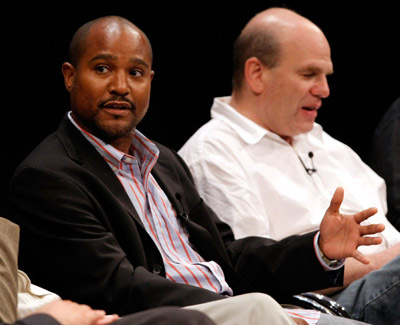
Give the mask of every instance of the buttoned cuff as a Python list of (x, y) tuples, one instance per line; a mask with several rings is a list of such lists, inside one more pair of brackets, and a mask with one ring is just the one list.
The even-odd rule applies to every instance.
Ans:
[[(337, 270), (343, 267), (345, 263), (345, 259), (335, 260), (328, 264), (324, 259), (324, 255), (319, 246), (319, 240), (320, 232), (318, 231), (314, 237), (314, 247), (317, 258), (323, 268), (327, 271), (332, 271)], [(327, 259), (326, 256), (325, 259)]]

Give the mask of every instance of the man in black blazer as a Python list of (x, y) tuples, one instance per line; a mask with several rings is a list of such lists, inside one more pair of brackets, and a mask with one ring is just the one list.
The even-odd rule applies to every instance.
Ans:
[[(147, 111), (153, 74), (151, 46), (145, 34), (131, 23), (119, 17), (105, 17), (86, 24), (75, 34), (70, 47), (70, 63), (63, 63), (64, 80), (71, 99), (71, 113), (65, 116), (57, 131), (42, 142), (18, 168), (10, 185), (10, 201), (14, 219), (21, 227), (20, 261), (22, 269), (28, 273), (34, 282), (67, 298), (120, 315), (166, 305), (187, 306), (226, 298), (226, 295), (259, 292), (270, 294), (279, 301), (293, 294), (342, 284), (344, 258), (352, 256), (364, 263), (369, 261), (356, 249), (360, 245), (380, 244), (380, 238), (364, 236), (382, 231), (383, 225), (360, 226), (361, 222), (375, 213), (377, 209), (371, 208), (350, 216), (340, 215), (339, 209), (343, 196), (343, 189), (337, 190), (321, 224), (320, 232), (291, 237), (278, 242), (269, 239), (253, 237), (235, 240), (231, 231), (199, 197), (188, 168), (176, 153), (160, 144), (154, 143), (159, 153), (153, 165), (145, 165), (146, 174), (159, 189), (156, 194), (167, 195), (165, 208), (174, 211), (178, 237), (187, 238), (187, 244), (208, 266), (201, 271), (206, 273), (213, 267), (219, 268), (223, 275), (217, 282), (230, 286), (225, 291), (213, 292), (195, 285), (188, 285), (168, 273), (173, 268), (157, 246), (158, 238), (154, 239), (145, 226), (147, 214), (139, 215), (138, 201), (133, 196), (135, 189), (127, 187), (117, 168), (101, 156), (108, 153), (108, 145), (122, 154), (124, 161), (135, 159), (132, 144), (134, 140), (144, 147), (151, 145), (135, 128)], [(145, 205), (154, 199), (154, 193), (146, 191)], [(142, 182), (146, 190), (146, 181), (131, 177), (130, 182)]]

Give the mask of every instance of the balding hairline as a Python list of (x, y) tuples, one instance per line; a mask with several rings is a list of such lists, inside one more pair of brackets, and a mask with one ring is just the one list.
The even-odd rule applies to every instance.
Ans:
[(247, 60), (253, 57), (257, 58), (265, 67), (272, 68), (278, 64), (280, 55), (280, 45), (276, 31), (272, 28), (260, 28), (259, 24), (252, 24), (244, 28), (234, 44), (233, 63), (233, 75), (232, 84), (233, 90), (240, 90), (243, 84), (244, 72), (244, 67)]
[(291, 9), (280, 7), (272, 7), (258, 13), (247, 23), (234, 43), (233, 56), (233, 65), (232, 86), (234, 91), (240, 91), (243, 85), (244, 77), (244, 68), (246, 61), (252, 57), (256, 57), (266, 67), (271, 69), (278, 65), (282, 55), (283, 44), (293, 37), (293, 32), (301, 26), (318, 30), (323, 35), (322, 31), (315, 23)]
[(79, 28), (74, 34), (71, 40), (69, 48), (69, 59), (71, 64), (76, 67), (77, 63), (83, 52), (85, 47), (85, 42), (90, 34), (91, 31), (94, 26), (104, 23), (108, 21), (114, 21), (118, 23), (118, 24), (127, 28), (131, 28), (139, 32), (140, 34), (145, 40), (149, 50), (150, 62), (154, 61), (153, 60), (153, 56), (152, 49), (150, 41), (147, 36), (143, 31), (130, 21), (124, 17), (116, 16), (104, 16), (93, 20), (86, 23)]

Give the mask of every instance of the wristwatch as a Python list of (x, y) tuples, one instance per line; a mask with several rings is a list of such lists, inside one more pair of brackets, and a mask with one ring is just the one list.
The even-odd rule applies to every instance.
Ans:
[(322, 251), (321, 248), (319, 249), (320, 255), (321, 257), (324, 262), (330, 267), (334, 267), (338, 265), (339, 263), (340, 262), (336, 259), (330, 260), (332, 259), (327, 258)]

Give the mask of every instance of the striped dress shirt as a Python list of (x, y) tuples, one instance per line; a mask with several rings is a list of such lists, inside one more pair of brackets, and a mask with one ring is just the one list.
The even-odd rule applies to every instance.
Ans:
[(166, 272), (166, 277), (172, 281), (200, 287), (222, 294), (232, 295), (233, 293), (226, 281), (221, 267), (213, 261), (206, 261), (194, 250), (189, 241), (189, 236), (178, 220), (176, 212), (169, 200), (150, 172), (158, 159), (159, 149), (136, 129), (132, 142), (130, 155), (124, 153), (84, 130), (77, 124), (69, 113), (70, 120), (96, 149), (106, 161), (121, 183), (129, 197), (147, 232), (153, 240), (162, 256)]

